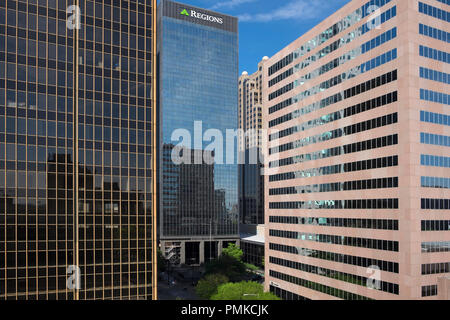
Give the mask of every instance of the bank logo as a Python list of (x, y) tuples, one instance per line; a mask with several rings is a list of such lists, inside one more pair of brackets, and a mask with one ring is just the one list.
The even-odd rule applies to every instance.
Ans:
[(184, 15), (190, 17), (215, 23), (222, 24), (223, 24), (223, 18), (212, 16), (202, 13), (197, 12), (193, 10), (190, 10), (190, 14), (186, 9), (183, 9), (180, 13), (180, 15)]

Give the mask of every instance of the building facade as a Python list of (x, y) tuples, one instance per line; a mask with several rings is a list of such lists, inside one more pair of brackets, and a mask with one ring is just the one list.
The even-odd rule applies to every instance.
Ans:
[(0, 195), (0, 299), (156, 299), (156, 264), (152, 264), (156, 255), (155, 199), (153, 191), (155, 187), (155, 142), (153, 136), (156, 115), (154, 82), (155, 66), (155, 0), (103, 1), (67, 0), (20, 0), (0, 2)]
[[(175, 264), (198, 265), (216, 257), (228, 242), (238, 242), (238, 198), (237, 189), (238, 173), (237, 160), (230, 164), (224, 160), (229, 156), (237, 158), (237, 144), (229, 151), (224, 149), (223, 155), (207, 148), (213, 140), (207, 136), (213, 131), (222, 135), (223, 139), (221, 143), (225, 143), (226, 130), (236, 130), (237, 120), (238, 36), (237, 19), (218, 13), (170, 1), (161, 0), (158, 9), (158, 83), (160, 128), (158, 140), (162, 151), (159, 156), (160, 182), (159, 208), (161, 213), (159, 217), (159, 234), (162, 252)], [(174, 156), (185, 158), (180, 162), (174, 160)]]
[(267, 78), (263, 83), (263, 103), (269, 140), (269, 164), (265, 179), (266, 229), (266, 288), (288, 299), (436, 299), (439, 293), (437, 285), (441, 278), (450, 272), (450, 170), (449, 145), (450, 137), (449, 118), (450, 7), (448, 0), (375, 0), (369, 1), (352, 1), (264, 63), (263, 71)]
[(250, 76), (245, 70), (239, 78), (239, 84), (238, 127), (244, 134), (239, 141), (239, 152), (245, 161), (239, 165), (239, 197), (240, 223), (245, 224), (264, 224), (264, 181), (262, 173), (263, 164), (258, 158), (258, 162), (250, 161), (253, 154), (260, 156), (263, 142), (262, 137), (263, 114), (262, 107), (262, 85), (263, 81), (262, 62), (269, 58), (265, 56), (262, 61), (258, 64), (258, 70)]
[(258, 229), (263, 231), (264, 223), (264, 179), (263, 170), (264, 166), (263, 159), (263, 120), (262, 101), (263, 74), (262, 63), (269, 58), (265, 56), (258, 66), (257, 71), (250, 75), (245, 70), (240, 77), (238, 84), (239, 89), (238, 122), (238, 126), (242, 133), (239, 142), (239, 152), (240, 156), (243, 161), (239, 163), (239, 201), (241, 248), (244, 252), (243, 259), (246, 262), (261, 266), (264, 258), (264, 231), (257, 232)]

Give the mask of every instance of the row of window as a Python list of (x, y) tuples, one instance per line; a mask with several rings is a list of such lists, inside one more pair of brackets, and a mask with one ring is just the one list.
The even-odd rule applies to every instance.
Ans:
[[(109, 255), (112, 253), (110, 249), (117, 249), (121, 247), (121, 240), (123, 249), (137, 248), (137, 239), (141, 244), (143, 239), (148, 240), (145, 236), (145, 233), (150, 231), (149, 226), (146, 226), (142, 215), (137, 223), (136, 217), (131, 217), (128, 220), (124, 212), (125, 219), (119, 220), (124, 228), (121, 233), (121, 229), (115, 225), (114, 229), (109, 225), (102, 226), (97, 225), (93, 226), (91, 221), (87, 227), (80, 227), (80, 234), (84, 239), (101, 240), (111, 240), (99, 245), (97, 242), (95, 247), (87, 248), (92, 254), (94, 249), (98, 255), (104, 252)], [(20, 243), (20, 248), (16, 248), (21, 255), (26, 250), (22, 246), (23, 243), (32, 244), (34, 248), (30, 250), (35, 252), (37, 241), (39, 251), (43, 249), (42, 244), (43, 241), (49, 241), (48, 250), (52, 251), (56, 250), (61, 252), (61, 246), (72, 248), (71, 240), (73, 233), (73, 227), (62, 227), (44, 223), (38, 227), (34, 226), (17, 225), (13, 224), (6, 227), (0, 227), (2, 234), (7, 236), (1, 240), (13, 243)], [(131, 228), (127, 223), (134, 219), (133, 227), (137, 224), (137, 228)], [(69, 240), (67, 245), (63, 241), (57, 249), (56, 241), (62, 241)], [(72, 224), (73, 220), (69, 219), (73, 216), (68, 216), (68, 223)], [(129, 246), (124, 244), (130, 240), (131, 247), (127, 248)], [(85, 244), (80, 242), (80, 247), (84, 248)], [(27, 247), (27, 252), (31, 249)], [(108, 263), (106, 260), (102, 262)]]
[[(361, 49), (363, 54), (397, 37), (397, 28), (395, 27), (376, 37), (369, 41), (368, 41), (361, 46)], [(390, 19), (390, 13), (389, 15), (390, 10), (389, 9), (386, 13), (389, 17)], [(391, 10), (396, 10), (396, 9), (395, 5)]]
[(344, 200), (332, 200), (306, 201), (284, 202), (269, 202), (269, 209), (398, 209), (398, 199), (394, 198), (389, 199), (366, 199)]
[[(270, 76), (283, 68), (291, 63), (294, 59), (294, 52), (296, 55), (295, 59), (309, 52), (326, 41), (340, 32), (342, 27), (346, 28), (348, 24), (342, 23), (346, 20), (343, 19), (317, 36), (313, 39), (309, 41), (306, 45), (298, 49), (281, 59), (271, 66), (269, 67), (268, 74)], [(353, 24), (357, 22), (358, 21), (354, 21)]]
[[(345, 72), (319, 84), (307, 90), (300, 93), (293, 97), (294, 102), (299, 102), (318, 93), (322, 92), (357, 76), (389, 62), (397, 58), (397, 49), (395, 48), (360, 65), (348, 70)], [(269, 101), (274, 99), (289, 91), (295, 87), (292, 82), (269, 95)]]
[(422, 78), (435, 81), (440, 82), (447, 84), (450, 84), (450, 74), (448, 74), (444, 72), (436, 71), (431, 69), (420, 67), (420, 71), (419, 73), (421, 78)]
[(446, 262), (448, 263), (438, 263), (422, 264), (422, 275), (437, 274), (446, 273), (450, 273), (450, 262)]
[[(122, 118), (122, 124), (118, 120), (110, 122), (108, 118), (103, 118), (102, 121), (96, 121), (96, 123), (100, 122), (100, 125), (82, 124), (79, 125), (79, 139), (85, 139), (94, 140), (94, 131), (95, 133), (95, 140), (101, 141), (103, 136), (105, 141), (119, 142), (119, 137), (122, 136), (122, 143), (130, 141), (132, 143), (139, 141), (139, 144), (144, 144), (144, 138), (146, 133), (149, 138), (149, 131), (142, 130), (136, 130), (136, 121), (128, 121)], [(50, 121), (50, 116), (47, 120), (37, 120), (32, 117), (25, 118), (17, 117), (6, 117), (6, 127), (5, 124), (5, 117), (0, 116), (0, 132), (5, 132), (8, 134), (21, 134), (57, 137), (56, 133), (58, 130), (58, 137), (62, 138), (66, 137), (66, 130), (68, 138), (72, 139), (72, 122), (58, 121)], [(145, 129), (144, 122), (137, 122), (138, 129)], [(120, 123), (123, 126), (119, 127)], [(92, 124), (92, 117), (90, 121)]]
[[(330, 96), (319, 101), (302, 108), (294, 111), (293, 113), (298, 113), (300, 117), (300, 115), (305, 115), (317, 110), (324, 108), (331, 105), (371, 90), (381, 86), (397, 80), (397, 70), (395, 70), (382, 75), (350, 88), (343, 91)], [(269, 114), (270, 114), (288, 107), (293, 104), (299, 102), (294, 98), (290, 98), (273, 106), (269, 108)]]
[[(8, 8), (13, 9), (17, 9), (21, 11), (26, 11), (27, 5), (24, 3), (28, 3), (28, 7), (32, 7), (36, 8), (38, 3), (38, 8), (44, 9), (45, 8), (49, 8), (50, 10), (59, 8), (61, 10), (65, 11), (68, 5), (69, 5), (74, 1), (70, 0), (28, 0), (17, 0), (20, 2), (14, 1), (8, 1)], [(147, 12), (151, 12), (152, 0), (131, 0), (127, 1), (113, 0), (104, 0), (106, 10), (111, 10), (111, 8), (120, 8), (122, 1), (122, 9), (129, 9), (134, 11), (145, 12), (145, 4), (147, 4)], [(86, 1), (86, 10), (90, 10), (90, 14), (92, 17), (94, 10), (94, 5), (95, 1)], [(96, 5), (96, 17), (102, 18), (102, 14), (97, 12), (103, 7), (100, 5)], [(85, 11), (85, 4), (83, 0), (81, 8)], [(0, 5), (0, 7), (6, 7), (6, 1)], [(114, 18), (118, 18), (121, 16), (118, 15)]]
[(420, 142), (424, 144), (428, 144), (442, 146), (450, 147), (450, 136), (439, 135), (435, 134), (425, 133), (421, 132), (420, 135)]
[[(380, 8), (389, 3), (392, 0), (371, 0), (365, 4), (360, 8), (337, 23), (312, 39), (298, 49), (294, 51), (294, 60), (308, 53), (339, 33), (349, 28), (364, 18), (372, 13), (369, 9), (374, 6)], [(370, 31), (374, 27), (378, 26), (380, 23), (384, 23), (387, 19), (387, 14), (392, 15), (389, 11), (393, 10), (395, 16), (395, 9), (392, 9), (380, 15), (380, 19), (374, 19), (370, 20), (371, 25), (369, 27), (369, 23), (363, 25), (361, 32), (364, 34)]]
[(450, 157), (439, 156), (429, 155), (421, 155), (421, 165), (428, 166), (441, 167), (446, 168), (450, 168)]
[[(293, 269), (299, 270), (304, 272), (311, 273), (346, 282), (362, 286), (366, 286), (368, 282), (369, 278), (339, 271), (302, 263), (274, 257), (270, 256), (269, 259), (270, 263)], [(400, 285), (383, 281), (379, 281), (379, 287), (373, 287), (375, 289), (386, 292), (395, 294), (399, 294), (399, 286)]]
[(422, 286), (422, 294), (421, 292), (422, 297), (436, 296), (437, 294), (437, 285), (428, 285), (426, 286)]
[[(371, 50), (380, 46), (384, 43), (389, 41), (397, 37), (397, 28), (395, 27), (383, 33), (369, 41), (368, 41), (361, 46), (361, 49), (363, 54)], [(390, 18), (390, 13), (387, 13), (392, 10), (396, 11), (396, 7), (395, 6), (390, 10), (386, 11), (387, 18)], [(388, 20), (390, 19), (385, 19)]]
[[(30, 84), (34, 83), (45, 85), (56, 86), (60, 88), (58, 90), (64, 94), (66, 90), (65, 89), (71, 90), (73, 87), (73, 73), (54, 69), (49, 67), (48, 69), (44, 68), (36, 67), (29, 65), (28, 66), (18, 64), (8, 63), (6, 67), (4, 63), (0, 61), (0, 79), (12, 80), (7, 82), (8, 86), (13, 85), (16, 80), (18, 81), (17, 86), (17, 90), (26, 91), (25, 86), (21, 83), (28, 82), (28, 88), (32, 89)], [(90, 81), (85, 83), (91, 85), (91, 90), (93, 90), (93, 81), (94, 77), (88, 76)], [(143, 74), (141, 81), (145, 81)], [(4, 80), (2, 80), (3, 84)]]
[(269, 101), (275, 99), (275, 98), (284, 94), (294, 89), (294, 83), (289, 83), (289, 84), (285, 86), (270, 94), (269, 95)]
[[(130, 27), (130, 33), (127, 27), (123, 28), (121, 33), (118, 25), (105, 21), (103, 27), (98, 27), (86, 26), (86, 31), (81, 31), (80, 38), (86, 41), (86, 45), (82, 42), (81, 48), (85, 47), (92, 50), (94, 47), (101, 48), (102, 43), (105, 47), (105, 51), (111, 52), (111, 45), (114, 53), (118, 54), (122, 51), (127, 56), (129, 51), (131, 55), (136, 56), (137, 53), (140, 57), (145, 57), (145, 48), (151, 48), (151, 37), (146, 38), (144, 29), (140, 28), (136, 31), (136, 27)], [(8, 45), (14, 47), (16, 38), (19, 41), (26, 38), (28, 34), (32, 40), (45, 40), (47, 35), (50, 43), (65, 45), (65, 41), (72, 47), (72, 41), (71, 34), (65, 37), (66, 20), (58, 20), (58, 31), (55, 19), (47, 19), (44, 17), (39, 17), (38, 31), (32, 31), (36, 29), (36, 16), (28, 15), (29, 23), (27, 26), (25, 17), (24, 23), (19, 23), (19, 27), (17, 30), (17, 37), (8, 37)], [(8, 26), (8, 35), (16, 35), (16, 31), (14, 27)], [(7, 51), (13, 53), (12, 48), (9, 47)], [(46, 28), (48, 26), (48, 35)], [(1, 46), (4, 47), (4, 42)], [(27, 48), (23, 48), (25, 51)]]
[(272, 285), (270, 285), (270, 292), (274, 294), (283, 300), (290, 301), (307, 300), (311, 300), (307, 298), (297, 294), (291, 292)]
[(450, 5), (450, 0), (435, 0), (444, 4)]
[(389, 178), (367, 179), (363, 180), (328, 183), (310, 185), (290, 187), (274, 188), (269, 189), (269, 195), (282, 195), (299, 194), (312, 193), (335, 192), (343, 191), (360, 190), (366, 190), (388, 188), (398, 188), (398, 177), (387, 177)]
[[(28, 8), (28, 13), (26, 6), (20, 6), (18, 11), (11, 7), (7, 10), (0, 8), (0, 25), (6, 25), (9, 31), (11, 30), (15, 31), (14, 27), (33, 30), (55, 34), (65, 35), (66, 33), (65, 27), (67, 28), (65, 20), (66, 14), (63, 15), (63, 11), (58, 12), (48, 7), (48, 15), (46, 7), (40, 7), (39, 10), (34, 5), (30, 4)], [(71, 30), (67, 29), (67, 33), (72, 36)]]
[(396, 48), (394, 49), (368, 61), (368, 62), (361, 64), (360, 69), (361, 69), (361, 73), (367, 72), (379, 66), (389, 62), (397, 58), (397, 50)]
[(421, 179), (421, 187), (430, 188), (444, 188), (449, 189), (450, 187), (450, 178), (440, 177), (426, 177), (422, 176)]
[(268, 178), (270, 182), (312, 177), (318, 176), (331, 175), (335, 174), (375, 169), (396, 166), (398, 165), (398, 156), (389, 156), (387, 157), (351, 162), (338, 165), (334, 165), (317, 168), (302, 170), (272, 175)]
[(336, 297), (341, 299), (348, 300), (372, 300), (370, 298), (339, 289), (331, 287), (304, 279), (296, 277), (276, 271), (269, 270), (269, 275), (274, 278), (291, 283), (316, 291)]
[[(283, 137), (296, 132), (304, 131), (310, 128), (316, 127), (327, 123), (348, 117), (367, 111), (398, 101), (398, 95), (397, 91), (395, 91), (357, 104), (321, 117), (281, 131), (269, 136), (270, 141), (277, 138)], [(272, 127), (302, 116), (305, 109), (300, 109), (284, 115), (269, 122), (269, 127)], [(386, 78), (384, 82), (386, 84)], [(304, 114), (310, 113), (308, 112)]]
[[(398, 97), (397, 91), (369, 100), (323, 116), (280, 131), (269, 136), (269, 141), (284, 137), (297, 132), (300, 132), (326, 124), (374, 109), (397, 101)], [(269, 122), (269, 127), (271, 127), (299, 117), (298, 113), (293, 112), (273, 120)]]
[(448, 105), (450, 105), (450, 95), (443, 93), (433, 91), (424, 89), (420, 89), (420, 98), (421, 100), (433, 102)]
[(370, 258), (355, 256), (332, 252), (322, 251), (313, 249), (283, 245), (281, 244), (269, 243), (270, 250), (273, 250), (287, 253), (296, 254), (307, 257), (336, 262), (352, 265), (358, 266), (366, 268), (374, 265), (380, 268), (380, 270), (389, 272), (398, 273), (399, 271), (399, 264), (395, 262), (386, 261)]
[(282, 69), (286, 66), (290, 64), (294, 59), (293, 53), (290, 54), (276, 62), (276, 63), (269, 67), (268, 71), (268, 75), (270, 76), (278, 71)]
[[(65, 95), (67, 90), (67, 96), (71, 96), (73, 90), (66, 87), (59, 87), (50, 85), (29, 83), (18, 81), (5, 81), (0, 79), (0, 105), (4, 105), (4, 100), (3, 95), (5, 91), (3, 90), (6, 86), (8, 88), (6, 98), (7, 106), (12, 107), (18, 107), (25, 108), (27, 105), (27, 97), (28, 99), (28, 107), (31, 111), (36, 109), (36, 97), (38, 97), (38, 109), (45, 110), (46, 106), (45, 104), (40, 104), (41, 96), (45, 102), (45, 94), (48, 93), (48, 96), (53, 96), (57, 94), (61, 96)], [(80, 100), (84, 98), (97, 101), (102, 100), (106, 103), (110, 102), (126, 104), (143, 106), (146, 105), (151, 105), (150, 96), (150, 86), (146, 85), (144, 90), (144, 85), (140, 84), (136, 94), (136, 87), (132, 88), (131, 92), (125, 91), (120, 92), (119, 88), (114, 89), (116, 83), (114, 79), (113, 84), (113, 90), (109, 93), (95, 92), (87, 90), (79, 92)], [(128, 91), (128, 83), (124, 84), (124, 88)], [(144, 99), (144, 91), (148, 99)], [(67, 111), (72, 112), (72, 110)], [(65, 110), (57, 110), (61, 111)]]
[[(352, 60), (361, 55), (391, 40), (397, 36), (397, 30), (398, 29), (394, 28), (380, 35), (365, 43), (360, 47), (358, 47), (331, 61), (323, 65), (309, 73), (302, 76), (298, 79), (294, 81), (294, 88), (304, 85), (308, 81), (310, 81), (334, 69), (343, 65), (347, 62)], [(294, 73), (298, 72), (299, 69), (296, 65), (294, 68)]]
[(420, 45), (419, 48), (419, 55), (423, 57), (427, 58), (446, 63), (450, 63), (450, 53), (449, 53), (435, 49), (428, 47)]
[(421, 245), (421, 249), (422, 253), (426, 253), (445, 252), (450, 252), (450, 241), (441, 241), (439, 242), (422, 242)]
[(422, 198), (421, 201), (421, 209), (434, 210), (446, 210), (450, 209), (450, 199), (438, 199)]
[[(356, 29), (327, 46), (308, 57), (293, 67), (273, 78), (269, 82), (269, 87), (271, 87), (277, 83), (305, 68), (311, 64), (325, 57), (345, 45), (347, 45), (354, 40), (359, 38), (370, 30), (366, 23), (360, 27)], [(376, 27), (396, 16), (396, 5), (381, 15), (379, 19), (371, 20), (375, 23), (371, 27)], [(375, 43), (371, 44), (370, 41), (362, 46), (362, 54), (368, 51), (375, 47)], [(389, 31), (389, 37), (392, 37), (392, 31)], [(383, 33), (383, 38), (385, 39), (387, 35)], [(383, 43), (387, 41), (384, 39)], [(293, 56), (295, 60), (297, 57)], [(351, 53), (352, 56), (355, 53)], [(349, 53), (345, 55), (351, 54)]]
[(433, 123), (443, 125), (450, 126), (450, 115), (434, 113), (432, 112), (420, 110), (420, 121), (425, 122)]
[(367, 219), (345, 218), (331, 218), (309, 217), (281, 216), (269, 216), (269, 222), (274, 223), (287, 224), (320, 226), (333, 227), (358, 228), (367, 229), (390, 230), (398, 230), (398, 220), (376, 219)]
[(393, 251), (398, 252), (399, 246), (398, 241), (365, 238), (353, 237), (337, 235), (329, 235), (309, 233), (298, 232), (281, 230), (277, 230), (269, 229), (269, 235), (273, 237), (278, 237), (283, 238), (317, 242), (331, 244), (364, 248), (379, 250), (389, 251)]
[(276, 84), (277, 83), (294, 74), (294, 69), (292, 68), (290, 68), (279, 75), (273, 78), (269, 81), (269, 88)]
[(426, 36), (439, 40), (450, 43), (450, 33), (439, 29), (434, 28), (430, 26), (419, 24), (419, 33)]
[(313, 144), (335, 139), (346, 136), (390, 125), (398, 122), (398, 114), (396, 113), (385, 115), (380, 117), (364, 121), (341, 128), (335, 129), (331, 131), (327, 131), (317, 135), (308, 137), (271, 148), (269, 150), (269, 154), (273, 154), (303, 147)]
[(421, 223), (421, 231), (449, 231), (450, 229), (450, 220), (422, 220)]
[(450, 12), (448, 12), (439, 8), (437, 8), (421, 2), (419, 2), (419, 12), (433, 17), (447, 22), (450, 22)]
[(304, 154), (273, 161), (269, 163), (270, 168), (275, 167), (291, 165), (293, 164), (306, 162), (319, 159), (323, 159), (331, 157), (339, 156), (344, 154), (348, 154), (390, 146), (398, 144), (398, 134), (386, 136), (363, 141), (353, 143), (342, 146), (316, 151), (308, 154)]

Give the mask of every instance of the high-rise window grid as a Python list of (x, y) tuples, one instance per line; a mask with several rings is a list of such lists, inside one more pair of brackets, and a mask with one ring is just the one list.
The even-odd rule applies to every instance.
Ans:
[[(79, 187), (78, 191), (79, 235), (79, 264), (82, 276), (79, 299), (133, 299), (152, 296), (152, 266), (151, 157), (152, 59), (152, 22), (153, 0), (109, 1), (79, 1), (82, 17), (78, 52), (74, 53), (74, 32), (66, 27), (67, 7), (76, 3), (70, 0), (46, 1), (18, 1), (0, 2), (0, 84), (0, 126), (3, 130), (0, 137), (0, 186), (5, 199), (0, 204), (0, 240), (6, 233), (7, 249), (0, 254), (0, 298), (29, 299), (74, 299), (73, 291), (67, 288), (67, 266), (75, 264), (74, 211), (76, 193), (73, 188), (75, 170), (74, 159), (78, 153)], [(120, 104), (130, 110), (126, 117), (111, 115), (111, 111)], [(79, 113), (74, 115), (74, 95), (79, 95), (78, 105)], [(114, 131), (120, 130), (122, 140), (115, 140)], [(116, 163), (114, 153), (120, 153), (121, 162)], [(79, 73), (75, 73), (75, 56), (78, 60)], [(79, 150), (73, 150), (78, 136)], [(74, 91), (75, 83), (79, 83), (79, 92)], [(120, 61), (120, 67), (113, 61)]]

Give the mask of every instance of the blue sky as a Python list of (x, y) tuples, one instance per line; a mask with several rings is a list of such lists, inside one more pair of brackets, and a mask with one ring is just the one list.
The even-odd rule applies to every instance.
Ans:
[(252, 74), (257, 69), (257, 63), (265, 56), (271, 56), (299, 37), (346, 4), (351, 0), (228, 0), (174, 0), (176, 1), (216, 11), (239, 17), (239, 34), (240, 40), (239, 47), (239, 68), (240, 72), (245, 70)]

